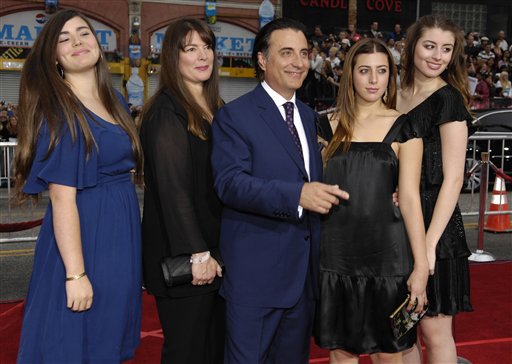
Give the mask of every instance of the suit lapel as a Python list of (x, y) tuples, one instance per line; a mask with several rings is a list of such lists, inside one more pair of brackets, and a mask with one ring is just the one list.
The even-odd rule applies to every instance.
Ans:
[(263, 109), (260, 116), (276, 136), (278, 140), (283, 146), (291, 158), (304, 175), (308, 176), (304, 166), (304, 162), (297, 147), (294, 143), (291, 135), (282, 116), (274, 102), (261, 85), (258, 85), (255, 92), (258, 97), (259, 105)]

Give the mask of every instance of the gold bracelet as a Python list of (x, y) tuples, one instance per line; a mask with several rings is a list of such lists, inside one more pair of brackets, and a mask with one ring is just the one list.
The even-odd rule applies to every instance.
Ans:
[(72, 281), (77, 280), (85, 276), (86, 274), (85, 270), (83, 273), (69, 277), (66, 277), (66, 281)]

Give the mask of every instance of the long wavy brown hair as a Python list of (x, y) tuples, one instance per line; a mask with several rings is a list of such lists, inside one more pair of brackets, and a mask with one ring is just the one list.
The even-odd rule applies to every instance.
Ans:
[[(143, 115), (148, 111), (156, 98), (166, 89), (170, 90), (173, 96), (176, 97), (187, 112), (188, 118), (188, 130), (195, 136), (203, 140), (207, 140), (207, 136), (204, 134), (205, 120), (204, 116), (209, 114), (209, 112), (215, 113), (223, 103), (219, 91), (219, 75), (217, 57), (215, 50), (216, 42), (214, 33), (203, 20), (188, 18), (184, 18), (173, 21), (167, 28), (162, 44), (160, 81), (158, 90), (144, 108)], [(213, 62), (213, 69), (210, 78), (203, 83), (203, 92), (208, 106), (210, 110), (204, 110), (195, 99), (190, 92), (179, 70), (179, 60), (180, 52), (184, 51), (193, 31), (196, 31), (203, 42), (212, 48), (214, 57)]]
[(397, 75), (396, 67), (392, 55), (386, 46), (381, 40), (373, 38), (364, 38), (355, 43), (350, 49), (346, 57), (343, 68), (343, 73), (336, 102), (336, 107), (331, 117), (333, 119), (338, 120), (338, 125), (332, 139), (328, 145), (324, 157), (324, 164), (328, 161), (340, 146), (343, 142), (343, 151), (347, 152), (350, 147), (350, 143), (353, 136), (354, 122), (357, 116), (357, 111), (356, 97), (353, 79), (353, 73), (356, 62), (359, 55), (363, 54), (384, 53), (387, 57), (389, 68), (389, 78), (386, 92), (383, 96), (382, 101), (387, 108), (392, 109), (396, 109), (397, 91), (396, 79)]
[[(20, 201), (25, 200), (27, 196), (22, 191), (34, 160), (37, 140), (43, 121), (46, 120), (50, 135), (50, 141), (47, 156), (53, 151), (60, 139), (63, 126), (67, 124), (74, 142), (80, 133), (83, 138), (89, 156), (96, 144), (85, 116), (90, 113), (75, 95), (65, 79), (66, 70), (59, 67), (57, 60), (57, 46), (60, 33), (66, 22), (75, 17), (79, 17), (85, 21), (94, 34), (94, 29), (86, 18), (81, 14), (73, 10), (61, 10), (53, 15), (45, 25), (38, 36), (24, 64), (20, 83), (19, 104), (18, 110), (19, 114), (18, 143), (16, 150), (14, 163), (16, 183), (16, 198)], [(143, 164), (143, 156), (135, 126), (126, 110), (121, 103), (113, 88), (108, 67), (101, 54), (95, 66), (96, 74), (96, 80), (99, 96), (105, 107), (110, 114), (128, 134), (132, 143), (133, 154), (136, 161), (136, 173), (139, 182)], [(63, 78), (61, 72), (65, 73)]]
[(469, 112), (469, 103), (470, 97), (466, 67), (466, 62), (464, 58), (464, 38), (460, 28), (453, 20), (441, 15), (427, 15), (422, 17), (408, 28), (405, 43), (404, 50), (401, 59), (401, 82), (402, 88), (406, 89), (413, 86), (415, 73), (414, 54), (418, 41), (424, 34), (427, 29), (438, 28), (442, 30), (451, 32), (454, 36), (455, 42), (451, 59), (446, 69), (440, 76), (446, 83), (451, 85), (457, 89), (462, 95), (464, 99), (466, 108)]

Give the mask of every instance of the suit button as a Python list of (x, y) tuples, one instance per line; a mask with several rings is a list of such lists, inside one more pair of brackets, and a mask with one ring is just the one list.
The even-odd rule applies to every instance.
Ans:
[(307, 234), (304, 238), (304, 240), (308, 241), (310, 238), (309, 234), (308, 236)]
[(307, 177), (303, 177), (302, 179), (304, 182), (308, 182), (308, 178)]

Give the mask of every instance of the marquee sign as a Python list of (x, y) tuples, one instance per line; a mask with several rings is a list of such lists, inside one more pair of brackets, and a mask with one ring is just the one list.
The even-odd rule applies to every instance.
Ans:
[[(217, 55), (220, 57), (236, 57), (251, 58), (254, 43), (255, 35), (253, 32), (238, 26), (223, 22), (217, 20), (216, 24), (211, 24), (210, 26), (216, 37), (216, 45)], [(151, 37), (151, 45), (156, 53), (160, 53), (165, 32), (167, 27), (163, 27), (163, 28), (156, 30)]]
[[(217, 20), (216, 24), (208, 24), (216, 36), (216, 49), (220, 70), (221, 76), (240, 77), (254, 77), (254, 70), (251, 60), (255, 37), (254, 33), (244, 28)], [(152, 50), (156, 53), (161, 53), (162, 43), (167, 27), (163, 27), (155, 31), (151, 37), (151, 44)]]
[[(0, 17), (0, 48), (7, 48), (13, 47), (17, 48), (31, 48), (42, 28), (50, 16), (43, 11), (35, 10), (30, 10), (10, 14)], [(114, 51), (117, 47), (117, 37), (115, 32), (112, 28), (105, 24), (92, 19), (88, 18), (94, 28), (101, 47), (104, 51), (109, 52)]]
[[(337, 35), (338, 30), (347, 28), (348, 24), (349, 0), (296, 0), (296, 1), (283, 1), (283, 16), (295, 19), (302, 22), (306, 25), (308, 32), (312, 33), (315, 25), (321, 25), (324, 34), (333, 33)], [(368, 30), (372, 21), (379, 21), (379, 30), (384, 30), (391, 31), (396, 23), (401, 23), (402, 29), (406, 29), (409, 25), (415, 21), (417, 8), (420, 0), (355, 0), (357, 7), (357, 28), (361, 30)]]

